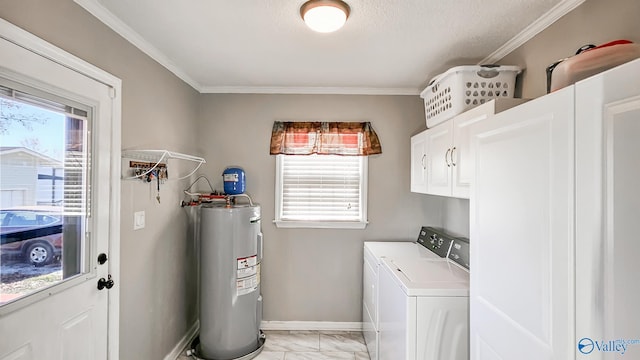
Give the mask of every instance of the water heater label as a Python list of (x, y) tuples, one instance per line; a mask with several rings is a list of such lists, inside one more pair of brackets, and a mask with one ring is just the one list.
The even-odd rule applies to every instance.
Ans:
[(237, 287), (237, 296), (248, 294), (258, 289), (259, 282), (259, 278), (257, 274), (241, 279), (236, 280)]
[(249, 257), (237, 258), (237, 277), (236, 284), (238, 296), (248, 294), (257, 290), (260, 283), (260, 265), (258, 262), (257, 254)]
[(257, 255), (253, 255), (253, 256), (241, 258), (237, 258), (237, 268), (238, 270), (256, 266), (258, 262), (257, 261)]
[(242, 278), (250, 276), (256, 274), (258, 270), (257, 271), (257, 266), (246, 268), (237, 270), (237, 278)]
[(227, 174), (223, 174), (223, 181), (226, 182), (237, 182), (239, 181), (239, 177), (237, 173), (229, 173)]

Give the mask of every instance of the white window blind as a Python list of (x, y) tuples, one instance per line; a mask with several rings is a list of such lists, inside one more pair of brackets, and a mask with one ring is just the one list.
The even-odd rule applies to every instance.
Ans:
[(283, 227), (318, 227), (341, 228), (363, 228), (366, 223), (366, 172), (367, 156), (312, 155), (303, 156), (289, 155), (278, 155), (276, 190), (276, 225)]

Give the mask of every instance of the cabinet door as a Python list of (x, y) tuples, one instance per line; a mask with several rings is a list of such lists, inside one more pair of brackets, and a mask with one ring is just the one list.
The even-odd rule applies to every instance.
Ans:
[(427, 193), (436, 195), (447, 196), (451, 196), (451, 155), (453, 139), (452, 126), (452, 121), (448, 121), (426, 131), (426, 139), (428, 152), (427, 161)]
[(638, 215), (640, 211), (640, 140), (640, 88), (637, 80), (640, 76), (640, 59), (576, 84), (576, 91), (576, 222), (576, 336), (574, 344), (579, 344), (576, 359), (640, 359), (640, 345), (629, 344), (623, 356), (618, 352), (603, 352), (594, 347), (594, 342), (637, 339), (640, 333), (639, 311), (640, 295), (640, 286), (637, 279), (640, 244), (638, 240)]
[(494, 108), (479, 107), (468, 111), (454, 118), (453, 123), (453, 146), (451, 150), (452, 189), (451, 194), (453, 197), (464, 198), (468, 199), (473, 172), (470, 163), (470, 130), (473, 125), (488, 118), (488, 111)]
[(574, 258), (573, 236), (574, 172), (574, 103), (573, 88), (569, 87), (493, 116), (474, 127), (471, 144), (475, 174), (470, 199), (471, 261), (470, 314), (471, 360), (503, 359), (558, 360), (574, 359)]
[(426, 183), (427, 155), (426, 150), (426, 138), (425, 131), (411, 137), (411, 192), (426, 193), (427, 190)]

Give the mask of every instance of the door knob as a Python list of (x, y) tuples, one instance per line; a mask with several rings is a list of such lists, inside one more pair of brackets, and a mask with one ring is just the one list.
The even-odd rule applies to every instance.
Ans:
[(97, 286), (98, 290), (102, 290), (105, 288), (110, 289), (114, 286), (114, 282), (112, 279), (110, 273), (106, 281), (105, 278), (101, 278), (98, 280), (98, 284)]
[(99, 264), (101, 265), (105, 264), (108, 259), (107, 255), (104, 253), (102, 253), (98, 255), (98, 259), (97, 259)]

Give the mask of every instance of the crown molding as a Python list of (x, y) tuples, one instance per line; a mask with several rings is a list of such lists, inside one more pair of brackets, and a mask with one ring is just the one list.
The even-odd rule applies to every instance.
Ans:
[(305, 94), (328, 95), (419, 95), (422, 90), (414, 88), (388, 88), (344, 87), (292, 87), (284, 86), (280, 87), (276, 86), (269, 87), (265, 86), (257, 86), (253, 87), (241, 86), (220, 86), (208, 87), (206, 86), (201, 88), (200, 93), (219, 94), (225, 94), (223, 93), (236, 94), (242, 93), (249, 94)]
[(586, 1), (587, 0), (563, 0), (531, 24), (518, 34), (495, 51), (479, 62), (479, 64), (490, 64), (498, 62), (500, 60), (534, 37), (548, 27)]
[(75, 0), (73, 1), (83, 8), (114, 31), (175, 75), (196, 90), (200, 92), (201, 85), (175, 64), (165, 55), (159, 50), (148, 42), (140, 35), (100, 4), (98, 0)]

